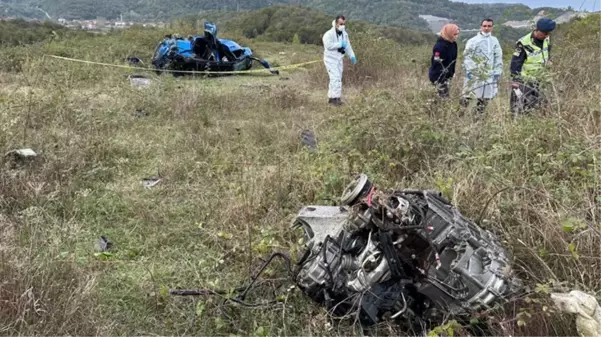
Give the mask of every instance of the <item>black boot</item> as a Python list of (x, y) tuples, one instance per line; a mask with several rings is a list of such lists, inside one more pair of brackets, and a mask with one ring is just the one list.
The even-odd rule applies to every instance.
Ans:
[(328, 103), (331, 104), (336, 105), (338, 106), (343, 104), (340, 99), (341, 98), (329, 98)]
[(476, 104), (475, 110), (475, 114), (479, 115), (483, 114), (489, 102), (489, 100), (487, 99), (478, 99), (477, 106)]

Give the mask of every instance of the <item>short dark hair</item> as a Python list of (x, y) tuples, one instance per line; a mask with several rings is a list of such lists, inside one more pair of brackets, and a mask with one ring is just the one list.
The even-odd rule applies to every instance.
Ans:
[(337, 15), (335, 19), (336, 24), (340, 18), (341, 19), (346, 20), (345, 16), (341, 15)]
[(482, 19), (481, 25), (485, 22), (491, 22), (494, 26), (494, 21), (492, 19), (488, 18), (483, 20)]

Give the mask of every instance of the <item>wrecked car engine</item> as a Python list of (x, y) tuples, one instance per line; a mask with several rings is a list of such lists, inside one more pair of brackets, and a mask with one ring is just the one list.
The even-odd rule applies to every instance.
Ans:
[(510, 263), (510, 256), (493, 233), (482, 229), (466, 218), (438, 192), (426, 190), (403, 190), (381, 191), (375, 188), (366, 175), (362, 174), (343, 192), (342, 206), (306, 206), (300, 210), (292, 225), (303, 228), (306, 240), (304, 255), (297, 264), (296, 284), (305, 294), (337, 316), (356, 315), (363, 326), (369, 326), (385, 320), (401, 318), (419, 321), (438, 321), (445, 315), (467, 315), (490, 307), (519, 290), (521, 283), (513, 274)]

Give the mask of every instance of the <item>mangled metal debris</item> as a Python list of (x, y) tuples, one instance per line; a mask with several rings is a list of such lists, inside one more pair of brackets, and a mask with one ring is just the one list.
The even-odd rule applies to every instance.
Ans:
[(293, 225), (303, 228), (307, 242), (305, 254), (298, 264), (299, 269), (295, 281), (303, 293), (330, 310), (336, 316), (348, 315), (359, 318), (362, 325), (367, 326), (386, 320), (401, 319), (412, 322), (442, 322), (444, 314), (462, 316), (490, 307), (521, 289), (521, 282), (513, 276), (509, 255), (492, 233), (477, 226), (465, 217), (436, 191), (420, 190), (401, 190), (379, 191), (366, 176), (362, 174), (343, 192), (343, 206), (307, 206), (301, 209)]
[[(245, 296), (274, 257), (278, 256), (284, 259), (290, 276), (296, 287), (317, 303), (327, 308), (334, 318), (348, 318), (366, 327), (385, 321), (391, 321), (404, 328), (422, 333), (452, 317), (467, 321), (475, 313), (495, 306), (524, 290), (521, 280), (513, 275), (509, 254), (502, 246), (494, 234), (479, 227), (465, 217), (437, 191), (407, 189), (383, 191), (376, 189), (366, 175), (361, 174), (343, 193), (341, 206), (304, 206), (293, 221), (293, 227), (304, 229), (305, 250), (293, 271), (288, 257), (278, 252), (271, 254), (247, 287), (237, 289), (238, 294), (226, 301), (253, 307), (276, 305), (277, 300), (253, 304), (243, 303)], [(171, 295), (196, 295), (219, 294), (225, 290), (177, 290), (170, 290)]]
[(267, 61), (253, 56), (253, 51), (248, 47), (244, 47), (232, 40), (217, 38), (217, 27), (214, 23), (206, 22), (204, 26), (204, 36), (193, 36), (183, 37), (176, 34), (168, 35), (157, 45), (152, 60), (152, 64), (159, 74), (163, 70), (168, 70), (177, 76), (185, 74), (189, 71), (223, 73), (251, 70), (254, 60), (273, 74), (279, 75), (279, 70), (273, 69)]

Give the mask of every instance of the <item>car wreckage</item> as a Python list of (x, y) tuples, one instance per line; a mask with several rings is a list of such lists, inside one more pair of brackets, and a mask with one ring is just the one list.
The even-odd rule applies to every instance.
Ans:
[[(305, 242), (301, 256), (294, 266), (286, 254), (277, 252), (267, 259), (248, 285), (235, 290), (236, 296), (224, 300), (250, 307), (278, 304), (277, 300), (254, 304), (244, 302), (247, 295), (261, 274), (276, 256), (285, 260), (292, 282), (309, 298), (328, 309), (332, 318), (353, 318), (365, 328), (384, 321), (392, 321), (409, 329), (421, 331), (440, 324), (450, 317), (466, 322), (472, 314), (503, 304), (515, 296), (519, 296), (526, 288), (512, 270), (510, 255), (493, 233), (478, 226), (467, 218), (437, 191), (409, 189), (378, 190), (365, 174), (361, 174), (344, 189), (340, 206), (326, 206), (310, 205), (302, 207), (292, 222), (292, 228), (300, 230)], [(169, 292), (173, 295), (186, 295), (229, 294), (224, 290), (197, 290), (175, 289)]]
[(522, 283), (512, 272), (510, 256), (493, 233), (482, 229), (465, 217), (438, 192), (427, 190), (401, 190), (381, 191), (375, 188), (366, 175), (362, 174), (344, 190), (341, 206), (307, 206), (302, 208), (293, 222), (294, 227), (303, 229), (305, 237), (305, 253), (298, 263), (295, 282), (302, 292), (331, 311), (334, 316), (355, 315), (363, 326), (369, 326), (385, 320), (408, 319), (411, 325), (426, 322), (443, 322), (442, 315), (459, 317), (489, 308), (516, 293), (522, 288)]
[(175, 71), (173, 75), (179, 75), (194, 71), (203, 72), (229, 72), (250, 70), (254, 61), (258, 62), (273, 74), (279, 74), (278, 70), (272, 69), (269, 63), (265, 60), (254, 57), (251, 48), (243, 47), (231, 40), (217, 38), (217, 28), (215, 24), (206, 22), (204, 26), (204, 36), (189, 36), (185, 38), (177, 35), (168, 35), (157, 45), (151, 62), (158, 74), (166, 70)]

